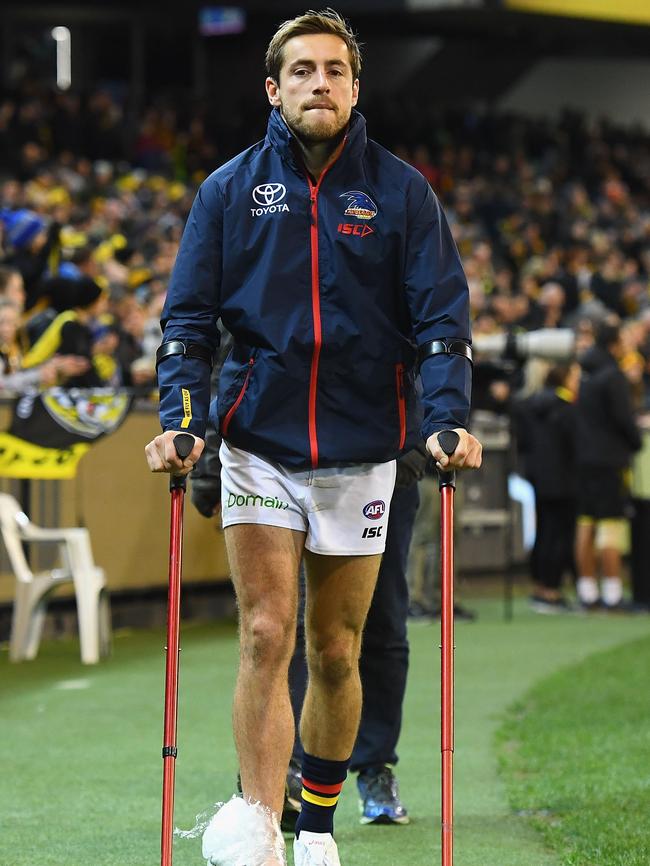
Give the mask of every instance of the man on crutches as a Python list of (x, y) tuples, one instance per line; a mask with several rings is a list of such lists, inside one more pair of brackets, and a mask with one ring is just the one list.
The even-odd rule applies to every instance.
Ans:
[[(234, 336), (234, 348), (223, 369), (211, 417), (222, 434), (222, 521), (240, 616), (240, 665), (232, 715), (244, 794), (221, 808), (203, 836), (205, 860), (218, 866), (285, 866), (279, 821), (294, 730), (286, 677), (296, 632), (297, 576), (302, 559), (306, 565), (306, 647), (309, 681), (301, 718), (303, 792), (294, 845), (295, 866), (341, 866), (333, 833), (334, 812), (347, 770), (360, 719), (361, 701), (358, 661), (363, 627), (379, 570), (395, 476), (395, 458), (423, 437), (431, 454), (445, 468), (479, 467), (482, 446), (465, 430), (472, 382), (467, 283), (443, 211), (424, 177), (366, 137), (365, 120), (356, 111), (361, 60), (357, 40), (345, 21), (332, 10), (307, 13), (282, 24), (268, 45), (266, 91), (272, 109), (266, 138), (216, 171), (202, 184), (185, 229), (163, 313), (163, 343), (157, 354), (162, 432), (145, 449), (152, 472), (188, 473), (201, 454), (208, 417), (210, 361), (219, 340), (217, 320)], [(172, 443), (179, 431), (195, 435), (195, 447), (182, 461)], [(437, 433), (455, 429), (460, 440), (451, 458), (439, 447)], [(419, 366), (423, 389), (424, 423), (417, 425), (414, 380)]]

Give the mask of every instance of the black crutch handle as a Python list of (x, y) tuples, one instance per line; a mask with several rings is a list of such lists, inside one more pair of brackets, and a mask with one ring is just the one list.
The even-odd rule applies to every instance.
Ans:
[[(194, 446), (194, 436), (187, 433), (179, 433), (172, 439), (178, 457), (183, 460), (190, 454)], [(185, 489), (186, 485), (186, 475), (170, 475), (170, 490), (179, 489)]]
[(191, 452), (194, 446), (194, 436), (187, 433), (179, 433), (174, 437), (173, 442), (177, 455), (184, 460)]
[(454, 452), (459, 442), (460, 437), (454, 430), (443, 430), (438, 435), (438, 441), (442, 449), (447, 456), (451, 456)]
[[(447, 456), (451, 456), (454, 452), (459, 442), (460, 437), (454, 430), (443, 430), (438, 435), (438, 443)], [(454, 469), (448, 471), (438, 469), (439, 479), (439, 488), (450, 486), (455, 488), (456, 478), (456, 474)]]

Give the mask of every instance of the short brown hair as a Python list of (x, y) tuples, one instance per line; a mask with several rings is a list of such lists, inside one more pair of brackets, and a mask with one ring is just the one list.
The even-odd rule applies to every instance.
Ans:
[(318, 34), (322, 33), (336, 35), (344, 41), (348, 49), (353, 80), (358, 79), (361, 68), (361, 57), (360, 46), (348, 22), (343, 18), (331, 7), (320, 11), (309, 10), (303, 14), (282, 23), (270, 41), (266, 54), (266, 67), (268, 76), (278, 83), (283, 59), (283, 49), (287, 42), (296, 36)]

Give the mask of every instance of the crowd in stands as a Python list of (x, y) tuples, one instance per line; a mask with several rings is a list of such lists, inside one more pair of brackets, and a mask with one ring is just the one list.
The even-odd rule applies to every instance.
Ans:
[[(231, 153), (221, 144), (219, 125), (197, 111), (183, 112), (164, 103), (145, 109), (138, 128), (127, 137), (122, 109), (107, 91), (96, 91), (84, 103), (74, 94), (56, 94), (32, 84), (19, 97), (0, 101), (0, 234), (3, 283), (24, 280), (25, 299), (16, 291), (10, 299), (19, 311), (18, 337), (3, 349), (5, 373), (42, 364), (53, 340), (36, 350), (37, 341), (56, 318), (74, 312), (76, 336), (58, 345), (57, 354), (68, 353), (84, 327), (91, 342), (83, 350), (104, 359), (73, 378), (81, 383), (140, 384), (151, 380), (152, 348), (158, 338), (157, 321), (183, 225), (198, 182)], [(624, 130), (569, 114), (557, 122), (469, 111), (444, 112), (388, 103), (374, 116), (369, 105), (370, 132), (423, 172), (441, 198), (462, 256), (470, 287), (474, 334), (566, 326), (577, 330), (583, 347), (591, 341), (594, 322), (612, 313), (625, 321), (626, 366), (647, 376), (650, 344), (650, 137), (639, 130)], [(477, 403), (498, 409), (506, 393), (501, 372), (488, 369), (488, 378), (478, 382)]]

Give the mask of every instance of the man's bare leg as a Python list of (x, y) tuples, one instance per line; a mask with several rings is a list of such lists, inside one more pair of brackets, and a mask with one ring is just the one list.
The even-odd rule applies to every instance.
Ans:
[(307, 657), (309, 677), (300, 726), (302, 744), (306, 752), (317, 757), (334, 761), (347, 760), (351, 755), (360, 722), (362, 695), (358, 664), (363, 628), (374, 590), (382, 555), (347, 557), (318, 555), (305, 551), (307, 570), (307, 589), (305, 619)]
[(588, 606), (593, 604), (597, 601), (599, 593), (596, 575), (597, 563), (597, 556), (595, 546), (595, 535), (596, 529), (595, 524), (578, 523), (576, 534), (576, 563), (578, 572), (577, 591), (579, 600)]
[(586, 576), (595, 577), (597, 562), (595, 548), (595, 525), (591, 524), (579, 524), (576, 533), (576, 562), (579, 576)]
[(234, 699), (233, 718), (234, 735), (239, 758), (243, 794), (247, 797), (260, 802), (279, 815), (282, 811), (287, 768), (292, 750), (295, 730), (288, 689), (288, 668), (295, 644), (298, 573), (304, 542), (304, 533), (271, 526), (243, 524), (226, 527), (225, 534), (228, 557), (239, 605), (240, 629), (240, 664)]

